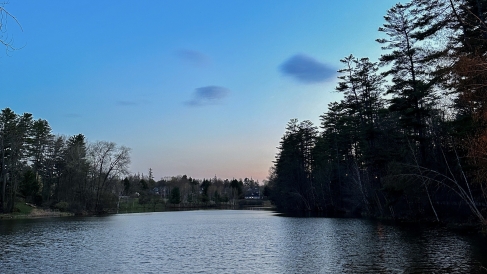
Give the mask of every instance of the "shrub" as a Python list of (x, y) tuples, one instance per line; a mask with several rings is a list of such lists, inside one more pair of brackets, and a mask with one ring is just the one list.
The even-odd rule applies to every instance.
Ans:
[(54, 208), (62, 212), (68, 211), (67, 210), (69, 206), (68, 202), (62, 201), (57, 203), (54, 206)]

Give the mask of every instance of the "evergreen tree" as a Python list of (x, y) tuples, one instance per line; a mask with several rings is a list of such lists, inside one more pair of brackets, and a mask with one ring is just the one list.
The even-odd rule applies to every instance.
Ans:
[(55, 193), (57, 193), (56, 189), (60, 185), (60, 181), (62, 177), (64, 170), (66, 166), (64, 156), (66, 142), (65, 138), (61, 136), (56, 137), (51, 139), (50, 143), (48, 146), (46, 156), (44, 162), (44, 176), (42, 179), (42, 195), (43, 201), (48, 202), (52, 199), (57, 199)]
[(73, 210), (78, 211), (91, 209), (93, 202), (92, 191), (94, 190), (88, 186), (88, 177), (89, 164), (87, 158), (87, 152), (85, 136), (81, 134), (78, 134), (70, 137), (66, 142), (65, 149), (63, 153), (63, 165), (61, 173), (61, 177), (55, 189), (56, 196), (58, 201), (68, 202)]
[(310, 210), (315, 207), (315, 191), (312, 184), (312, 150), (314, 146), (317, 130), (310, 121), (304, 121), (299, 124), (297, 119), (292, 119), (287, 126), (287, 130), (282, 139), (276, 159), (274, 173), (272, 176), (272, 184), (275, 189), (272, 193), (272, 198), (279, 208), (292, 211), (299, 210)]
[(42, 186), (43, 193), (42, 197), (45, 197), (47, 201), (49, 199), (50, 185), (48, 170), (48, 160), (50, 147), (53, 146), (54, 136), (51, 132), (51, 128), (46, 120), (39, 119), (32, 122), (32, 127), (30, 131), (30, 137), (28, 141), (28, 154), (32, 163), (32, 172), (34, 173), (36, 182)]
[(20, 115), (16, 114), (11, 109), (7, 108), (1, 111), (0, 116), (0, 132), (1, 174), (2, 185), (0, 199), (0, 212), (12, 212), (14, 207), (15, 198), (18, 190), (19, 183), (21, 180), (23, 170), (26, 165), (27, 145), (27, 141), (32, 123), (32, 115), (27, 113)]
[(417, 12), (412, 3), (406, 4), (396, 4), (393, 8), (389, 9), (385, 17), (386, 23), (379, 30), (387, 35), (387, 38), (376, 40), (383, 45), (382, 49), (388, 51), (380, 57), (381, 65), (385, 66), (390, 65), (384, 76), (391, 76), (392, 85), (388, 87), (388, 93), (393, 95), (390, 104), (390, 110), (400, 113), (399, 120), (406, 138), (413, 140), (415, 148), (418, 148), (419, 159), (424, 163), (426, 160), (426, 156), (428, 145), (427, 135), (428, 129), (427, 119), (431, 114), (434, 101), (436, 97), (433, 87), (436, 82), (436, 78), (431, 76), (429, 72), (428, 62), (429, 58), (426, 50), (418, 37), (422, 23), (418, 19)]
[[(322, 133), (318, 139), (314, 153), (314, 172), (315, 188), (320, 190), (321, 205), (328, 209), (361, 207), (370, 208), (370, 198), (375, 190), (379, 188), (380, 166), (381, 162), (379, 156), (380, 147), (378, 143), (380, 135), (379, 127), (380, 113), (383, 108), (383, 101), (381, 97), (383, 79), (377, 72), (377, 65), (371, 62), (366, 58), (358, 59), (351, 55), (341, 60), (345, 67), (340, 70), (339, 82), (336, 91), (344, 93), (344, 99), (340, 102), (330, 103), (329, 111), (322, 116)], [(358, 203), (350, 203), (350, 201), (361, 201)]]

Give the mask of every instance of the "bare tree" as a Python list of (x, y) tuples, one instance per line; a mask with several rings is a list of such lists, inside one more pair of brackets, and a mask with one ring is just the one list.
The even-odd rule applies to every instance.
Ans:
[(428, 191), (428, 185), (433, 184), (444, 187), (452, 191), (466, 204), (482, 225), (487, 223), (481, 209), (478, 205), (479, 194), (472, 189), (473, 185), (470, 181), (462, 166), (462, 162), (454, 144), (450, 144), (449, 153), (452, 155), (447, 155), (447, 151), (442, 147), (439, 148), (444, 161), (447, 173), (445, 173), (429, 168), (421, 166), (416, 161), (416, 165), (403, 165), (412, 169), (402, 173), (398, 176), (403, 176), (413, 178), (419, 178), (426, 191), (431, 206), (438, 221), (439, 220), (438, 216), (431, 200), (430, 194)]
[(112, 181), (119, 181), (120, 176), (128, 174), (128, 167), (130, 163), (130, 149), (123, 146), (117, 146), (114, 142), (98, 141), (89, 145), (88, 152), (89, 161), (91, 166), (92, 182), (93, 189), (96, 193), (95, 210), (101, 210), (100, 198), (107, 190), (108, 183)]

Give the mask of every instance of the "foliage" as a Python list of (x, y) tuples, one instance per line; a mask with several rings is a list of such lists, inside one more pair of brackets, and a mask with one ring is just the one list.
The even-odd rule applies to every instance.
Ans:
[(171, 190), (171, 194), (169, 202), (173, 204), (180, 204), (181, 200), (180, 190), (179, 187), (175, 187)]
[(17, 200), (21, 195), (30, 203), (38, 205), (49, 204), (61, 210), (65, 210), (101, 212), (114, 207), (114, 201), (120, 192), (120, 177), (126, 173), (130, 161), (129, 149), (110, 142), (103, 142), (87, 143), (84, 135), (80, 134), (67, 138), (62, 136), (54, 136), (47, 121), (41, 119), (33, 120), (31, 114), (27, 113), (20, 115), (7, 108), (0, 113), (0, 180), (1, 184), (0, 193), (0, 212), (11, 213)]
[(59, 202), (54, 205), (54, 208), (62, 212), (64, 212), (68, 210), (69, 206), (70, 205), (66, 202), (62, 201)]
[[(335, 91), (343, 93), (343, 100), (329, 104), (328, 109), (321, 117), (321, 126), (318, 132), (310, 122), (300, 122), (293, 118), (288, 124), (270, 173), (266, 192), (281, 211), (324, 211), (330, 214), (355, 214), (399, 219), (465, 220), (473, 217), (485, 226), (487, 190), (486, 180), (487, 108), (487, 2), (476, 0), (413, 0), (405, 4), (397, 4), (387, 11), (384, 24), (379, 30), (383, 37), (377, 40), (384, 52), (376, 64), (367, 58), (357, 58), (351, 55), (342, 59), (343, 68), (339, 70), (339, 81)], [(439, 100), (441, 94), (448, 96), (452, 100)]]

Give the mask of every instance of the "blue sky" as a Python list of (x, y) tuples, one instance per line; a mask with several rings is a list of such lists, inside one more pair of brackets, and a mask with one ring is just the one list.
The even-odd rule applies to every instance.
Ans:
[(374, 41), (381, 36), (376, 29), (383, 23), (383, 14), (397, 2), (390, 0), (297, 1), (281, 0), (228, 0), (62, 1), (10, 0), (4, 7), (19, 20), (23, 31), (11, 20), (7, 20), (7, 31), (2, 37), (11, 40), (19, 50), (8, 53), (0, 52), (1, 109), (8, 107), (19, 113), (28, 112), (49, 122), (54, 133), (68, 136), (81, 133), (90, 141), (112, 141), (131, 148), (131, 171), (147, 174), (151, 167), (156, 178), (184, 174), (198, 178), (208, 177), (237, 178), (252, 177), (261, 181), (266, 178), (289, 119), (310, 120), (319, 126), (319, 116), (327, 110), (327, 103), (341, 99), (333, 90), (336, 84), (336, 70), (340, 68), (340, 59), (351, 54), (376, 60), (380, 55), (380, 46)]

